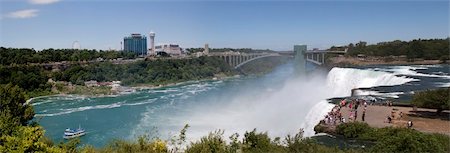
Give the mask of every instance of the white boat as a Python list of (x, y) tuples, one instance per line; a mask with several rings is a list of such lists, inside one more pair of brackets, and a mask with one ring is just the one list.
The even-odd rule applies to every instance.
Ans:
[(80, 127), (79, 128), (74, 130), (74, 129), (67, 128), (64, 132), (64, 136), (62, 137), (65, 139), (69, 139), (82, 136), (86, 134), (85, 130)]

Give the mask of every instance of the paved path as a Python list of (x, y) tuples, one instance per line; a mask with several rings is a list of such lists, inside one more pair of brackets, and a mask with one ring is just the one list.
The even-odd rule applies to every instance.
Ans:
[[(431, 118), (417, 117), (411, 116), (408, 114), (414, 115), (415, 113), (413, 112), (411, 107), (398, 107), (394, 106), (390, 107), (386, 106), (368, 105), (366, 111), (365, 120), (370, 126), (379, 128), (391, 126), (398, 127), (405, 127), (408, 120), (412, 120), (414, 125), (413, 128), (423, 132), (436, 133), (440, 133), (450, 135), (450, 120), (446, 120), (435, 118)], [(346, 107), (342, 107), (341, 110), (342, 114), (345, 118), (347, 122), (348, 120), (350, 108)], [(357, 113), (357, 121), (362, 121), (362, 115), (364, 106), (359, 106)], [(392, 115), (391, 114), (393, 110), (395, 113), (392, 123), (384, 123), (388, 115)], [(419, 108), (418, 111), (425, 111), (436, 112), (432, 109), (427, 109)], [(404, 115), (401, 119), (399, 115), (402, 111)]]

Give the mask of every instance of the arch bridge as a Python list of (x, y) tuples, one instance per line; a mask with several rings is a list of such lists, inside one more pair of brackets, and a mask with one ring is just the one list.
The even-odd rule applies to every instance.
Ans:
[(209, 56), (214, 56), (218, 57), (222, 59), (231, 66), (235, 68), (236, 69), (246, 64), (255, 60), (263, 58), (268, 57), (285, 56), (277, 53), (247, 53), (228, 51), (230, 52), (214, 53), (209, 53), (208, 57)]

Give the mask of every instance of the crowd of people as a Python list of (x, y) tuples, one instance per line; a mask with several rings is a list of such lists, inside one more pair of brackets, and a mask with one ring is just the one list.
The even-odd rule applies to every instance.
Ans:
[[(324, 120), (323, 121), (326, 125), (331, 126), (336, 126), (337, 124), (349, 122), (357, 120), (359, 116), (357, 112), (362, 111), (362, 113), (360, 113), (361, 121), (365, 122), (366, 120), (366, 111), (368, 107), (369, 104), (372, 105), (375, 103), (369, 101), (369, 102), (363, 99), (360, 99), (356, 98), (354, 99), (345, 99), (343, 100), (337, 105), (326, 115)], [(387, 123), (392, 124), (393, 120), (396, 119), (401, 119), (403, 116), (403, 112), (398, 112), (394, 107), (391, 112), (391, 114), (388, 114), (385, 121), (383, 122)], [(342, 108), (348, 108), (348, 118), (344, 117), (343, 113)], [(386, 103), (379, 103), (381, 104), (390, 107), (393, 105), (392, 101), (386, 101)], [(410, 119), (407, 123), (406, 127), (411, 128), (412, 128), (413, 124), (411, 120)]]
[[(368, 105), (367, 101), (366, 101), (362, 99), (353, 99), (351, 100), (345, 99), (341, 101), (339, 105), (337, 105), (333, 108), (331, 112), (330, 112), (326, 115), (324, 120), (325, 124), (330, 125), (335, 125), (339, 123), (345, 123), (351, 121), (356, 121), (356, 120), (358, 116), (358, 108), (360, 108), (360, 106), (363, 106), (362, 114), (361, 117), (362, 121), (365, 121), (367, 105)], [(342, 115), (341, 108), (344, 108), (342, 107), (347, 107), (351, 110), (349, 112), (349, 116), (347, 119)]]
[[(351, 121), (356, 121), (356, 120), (358, 116), (358, 107), (359, 109), (362, 105), (363, 107), (362, 113), (361, 117), (362, 121), (365, 121), (365, 117), (366, 115), (365, 113), (367, 109), (367, 101), (366, 101), (363, 99), (355, 99), (349, 100), (343, 99), (345, 100), (342, 100), (339, 106), (342, 107), (347, 107), (350, 109), (349, 114), (348, 120)], [(347, 102), (348, 101), (350, 102)]]

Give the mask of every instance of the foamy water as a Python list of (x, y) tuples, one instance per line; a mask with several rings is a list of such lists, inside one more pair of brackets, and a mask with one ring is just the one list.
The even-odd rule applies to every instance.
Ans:
[[(56, 140), (61, 140), (61, 131), (68, 127), (76, 127), (80, 124), (90, 132), (81, 141), (99, 146), (104, 144), (113, 138), (121, 138), (132, 139), (139, 135), (153, 133), (148, 131), (157, 131), (157, 136), (164, 139), (177, 134), (186, 123), (190, 125), (187, 134), (189, 140), (195, 140), (217, 129), (225, 130), (226, 137), (236, 132), (242, 136), (245, 131), (249, 131), (255, 128), (259, 131), (267, 131), (271, 137), (279, 136), (283, 137), (289, 134), (295, 134), (300, 129), (304, 129), (306, 137), (314, 135), (313, 128), (334, 105), (327, 102), (328, 98), (350, 96), (352, 88), (368, 88), (380, 86), (399, 86), (408, 84), (412, 87), (416, 87), (426, 77), (437, 81), (429, 83), (436, 87), (443, 86), (448, 76), (435, 77), (439, 74), (449, 74), (444, 71), (425, 73), (416, 71), (440, 68), (436, 67), (419, 66), (367, 68), (363, 69), (349, 68), (334, 68), (326, 75), (313, 76), (306, 80), (292, 77), (293, 69), (292, 65), (287, 65), (266, 76), (255, 78), (236, 78), (228, 80), (204, 81), (192, 82), (175, 86), (157, 89), (143, 90), (133, 93), (116, 97), (90, 98), (74, 96), (50, 97), (33, 100), (37, 115), (49, 136)], [(359, 95), (371, 95), (389, 98), (396, 98), (400, 96), (413, 93), (413, 91), (398, 91), (373, 91), (369, 89), (360, 91)]]

